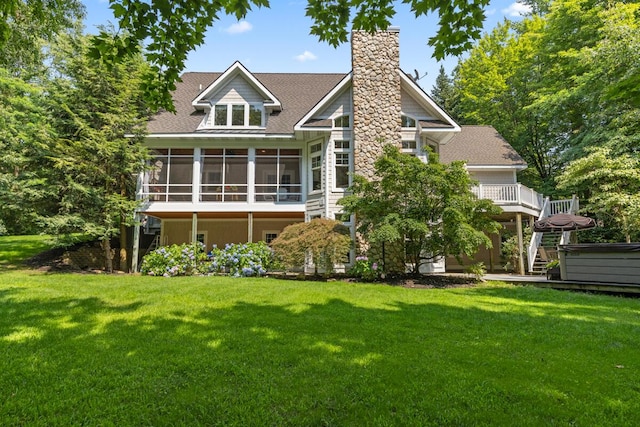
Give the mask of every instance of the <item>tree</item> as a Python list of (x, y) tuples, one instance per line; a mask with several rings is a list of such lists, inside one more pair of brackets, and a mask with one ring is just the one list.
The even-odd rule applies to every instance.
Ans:
[(47, 43), (54, 42), (58, 35), (66, 32), (70, 28), (76, 27), (84, 16), (85, 10), (81, 0), (3, 0), (0, 4), (0, 66), (8, 69), (12, 75), (20, 75), (26, 78), (39, 74), (44, 66), (44, 57), (43, 52)]
[[(120, 234), (122, 240), (126, 235), (120, 231), (133, 222), (133, 213), (139, 202), (134, 200), (136, 177), (144, 168), (147, 153), (141, 143), (144, 136), (146, 113), (140, 90), (140, 81), (146, 67), (140, 56), (108, 68), (88, 56), (90, 38), (77, 36), (61, 41), (55, 49), (55, 60), (53, 65), (61, 76), (50, 83), (48, 102), (57, 138), (50, 149), (53, 168), (49, 184), (59, 196), (57, 212), (45, 219), (50, 233), (61, 235), (79, 233), (101, 240), (105, 254), (107, 271), (112, 271), (111, 239)], [(121, 241), (121, 248), (126, 247)]]
[[(146, 42), (146, 58), (153, 66), (145, 78), (144, 86), (149, 106), (174, 110), (170, 93), (174, 89), (188, 54), (203, 43), (206, 30), (211, 27), (221, 13), (231, 14), (239, 19), (243, 18), (252, 7), (269, 7), (269, 0), (183, 0), (170, 2), (165, 0), (110, 0), (112, 10), (123, 33), (117, 35), (102, 33), (95, 41), (93, 55), (102, 58), (108, 63), (113, 63), (119, 58), (138, 51), (139, 44)], [(306, 15), (312, 19), (311, 33), (334, 46), (347, 40), (349, 23), (353, 30), (373, 31), (387, 28), (396, 12), (395, 0), (308, 0)], [(449, 54), (458, 55), (471, 47), (472, 41), (480, 37), (480, 31), (485, 18), (484, 9), (490, 0), (478, 0), (471, 2), (462, 2), (454, 0), (403, 0), (417, 17), (438, 11), (439, 25), (436, 35), (430, 38), (429, 42), (434, 48), (434, 56), (440, 60)]]
[(15, 77), (7, 70), (0, 68), (0, 216), (9, 234), (37, 233), (41, 230), (39, 221), (43, 213), (53, 211), (56, 194), (47, 187), (48, 172), (52, 167), (49, 157), (51, 143), (53, 139), (52, 130), (44, 104), (42, 89)]
[(499, 213), (501, 209), (488, 200), (478, 200), (471, 191), (472, 182), (462, 162), (454, 162), (448, 166), (439, 163), (436, 155), (430, 152), (428, 164), (415, 157), (401, 153), (399, 149), (391, 145), (386, 145), (382, 156), (375, 163), (375, 174), (379, 179), (370, 181), (361, 176), (354, 176), (354, 182), (350, 189), (351, 194), (341, 199), (338, 204), (344, 205), (344, 213), (356, 215), (357, 229), (371, 245), (401, 245), (406, 255), (405, 263), (411, 263), (414, 274), (419, 272), (420, 264), (453, 254), (460, 261), (462, 255), (473, 256), (481, 244), (491, 248), (491, 242), (485, 233), (497, 232), (501, 226), (489, 217)]
[(595, 213), (608, 224), (618, 226), (623, 233), (627, 242), (631, 242), (631, 238), (640, 238), (640, 173), (640, 159), (634, 155), (625, 154), (615, 156), (609, 148), (593, 148), (587, 156), (573, 161), (557, 179), (559, 188), (579, 194), (588, 201), (582, 210)]
[(283, 262), (287, 268), (298, 268), (303, 267), (308, 256), (313, 259), (316, 275), (321, 268), (326, 273), (334, 272), (334, 266), (343, 261), (351, 248), (351, 239), (348, 227), (344, 226), (341, 222), (324, 218), (317, 218), (308, 222), (298, 223), (287, 226), (277, 238), (272, 241), (271, 246), (277, 258)]
[(451, 115), (454, 120), (457, 120), (457, 111), (458, 95), (455, 89), (452, 78), (446, 74), (444, 67), (441, 65), (434, 85), (431, 92), (431, 95), (438, 105)]

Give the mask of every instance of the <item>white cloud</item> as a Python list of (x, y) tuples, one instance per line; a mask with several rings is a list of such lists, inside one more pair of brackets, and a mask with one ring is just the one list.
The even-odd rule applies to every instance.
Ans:
[(247, 32), (251, 30), (252, 30), (253, 26), (247, 21), (243, 20), (231, 25), (227, 28), (223, 30), (230, 34), (238, 34)]
[(317, 58), (317, 56), (310, 52), (305, 50), (304, 53), (301, 54), (296, 56), (295, 59), (300, 62), (303, 62), (311, 60), (316, 60)]
[(531, 6), (527, 5), (517, 2), (510, 4), (507, 8), (501, 10), (505, 15), (511, 17), (520, 17), (532, 12)]

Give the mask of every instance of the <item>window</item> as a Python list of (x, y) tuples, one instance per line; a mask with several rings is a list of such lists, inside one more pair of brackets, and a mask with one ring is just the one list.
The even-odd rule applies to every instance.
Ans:
[(408, 116), (404, 115), (402, 115), (401, 118), (402, 123), (401, 126), (404, 127), (416, 127), (416, 120)]
[(322, 190), (322, 143), (317, 143), (310, 146), (311, 158), (311, 191)]
[(232, 112), (231, 125), (234, 126), (243, 126), (245, 123), (245, 105), (232, 105)]
[(301, 194), (302, 190), (301, 181), (301, 149), (268, 149), (256, 149), (255, 172), (255, 202), (297, 202), (301, 200)]
[(213, 121), (214, 126), (228, 127), (232, 126), (237, 127), (244, 127), (249, 126), (258, 127), (263, 126), (262, 122), (263, 114), (262, 106), (258, 104), (218, 104), (214, 106)]
[(271, 244), (271, 242), (277, 238), (279, 234), (279, 232), (275, 231), (264, 231), (263, 234), (263, 239), (267, 244)]
[(249, 126), (262, 126), (262, 109), (257, 106), (258, 105), (252, 104), (250, 105), (249, 106)]
[(338, 150), (349, 150), (350, 148), (350, 141), (348, 140), (338, 140), (334, 142), (334, 148)]
[(347, 225), (351, 223), (351, 215), (340, 212), (334, 214), (335, 220), (346, 224)]
[(350, 116), (348, 115), (344, 115), (334, 119), (334, 127), (337, 128), (346, 128), (350, 127)]
[(152, 170), (147, 173), (145, 180), (148, 185), (148, 193), (151, 201), (176, 202), (190, 202), (191, 200), (193, 173), (193, 149), (159, 149), (152, 151), (153, 158), (151, 161)]
[(417, 156), (418, 152), (418, 148), (416, 140), (403, 140), (401, 143), (401, 151), (406, 154), (408, 154), (413, 156)]
[(335, 169), (334, 184), (335, 188), (348, 188), (350, 184), (350, 179), (349, 174), (351, 167), (351, 145), (349, 140), (335, 140), (334, 143), (334, 171)]
[(215, 110), (214, 125), (217, 126), (226, 126), (227, 124), (227, 105), (217, 105), (215, 106)]
[(248, 149), (202, 149), (201, 174), (200, 201), (207, 202), (232, 202), (247, 201), (247, 185)]

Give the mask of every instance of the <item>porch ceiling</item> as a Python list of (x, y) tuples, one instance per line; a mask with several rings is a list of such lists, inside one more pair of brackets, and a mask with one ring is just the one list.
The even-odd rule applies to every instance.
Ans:
[[(248, 212), (202, 212), (197, 214), (199, 219), (213, 219), (236, 218), (248, 218)], [(298, 219), (304, 219), (304, 213), (300, 212), (257, 212), (253, 214), (253, 218), (275, 218)], [(192, 212), (153, 212), (152, 214), (148, 213), (146, 214), (161, 219), (191, 219), (193, 214)]]

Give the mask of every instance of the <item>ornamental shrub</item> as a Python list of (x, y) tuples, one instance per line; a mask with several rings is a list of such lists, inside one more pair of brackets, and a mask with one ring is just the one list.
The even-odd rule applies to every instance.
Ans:
[(209, 255), (210, 259), (209, 272), (214, 273), (227, 273), (234, 277), (264, 276), (273, 264), (273, 252), (265, 242), (256, 242), (258, 243), (227, 244), (224, 249), (219, 249), (215, 245)]
[(349, 275), (366, 281), (372, 281), (380, 277), (382, 272), (377, 262), (370, 261), (367, 256), (361, 255), (357, 256), (353, 265), (349, 271)]
[(186, 276), (208, 272), (209, 263), (207, 255), (204, 251), (205, 247), (201, 242), (187, 243), (179, 245), (175, 244), (167, 247), (161, 247), (146, 255), (143, 259), (141, 266), (141, 273), (146, 275), (170, 277), (177, 276)]

